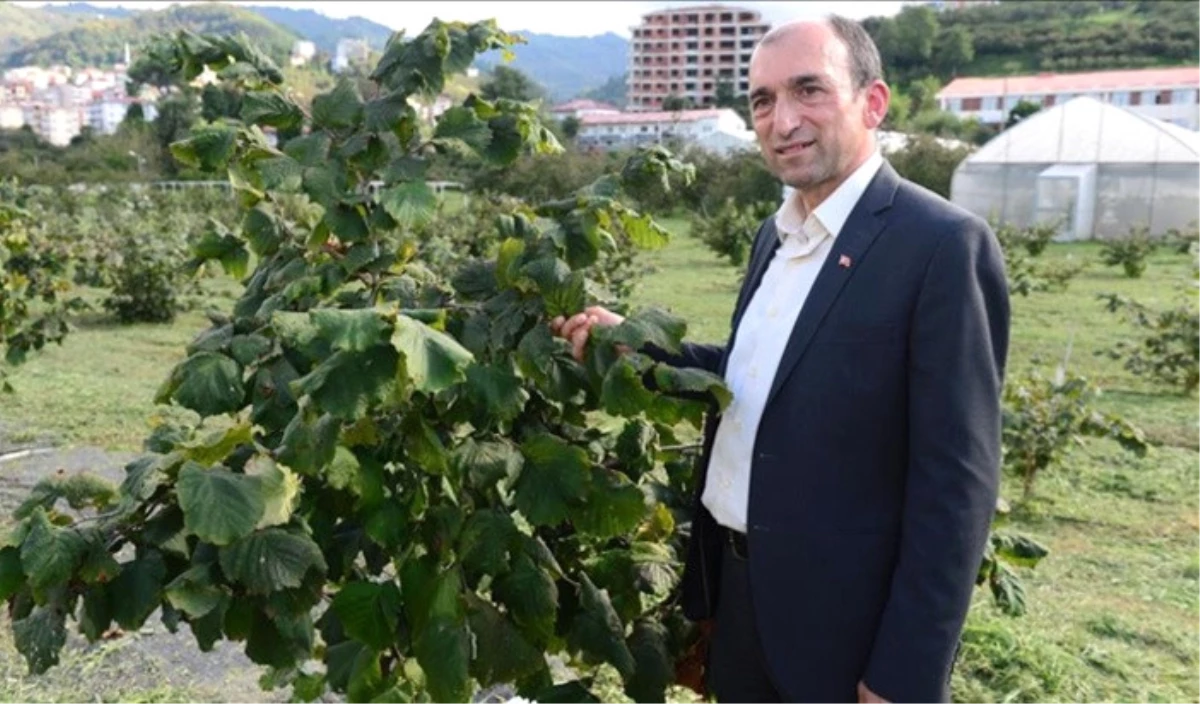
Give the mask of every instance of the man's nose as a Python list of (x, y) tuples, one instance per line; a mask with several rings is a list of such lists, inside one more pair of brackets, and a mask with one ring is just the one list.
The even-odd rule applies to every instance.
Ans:
[(792, 101), (785, 98), (779, 101), (773, 115), (773, 128), (777, 136), (786, 137), (800, 127), (804, 119), (802, 107)]

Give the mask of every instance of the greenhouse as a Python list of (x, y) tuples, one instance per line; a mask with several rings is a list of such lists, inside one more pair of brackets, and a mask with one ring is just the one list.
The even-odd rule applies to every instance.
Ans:
[(1088, 97), (1081, 97), (1039, 112), (1000, 134), (962, 162), (953, 175), (950, 200), (977, 214), (1019, 227), (1044, 223), (1058, 224), (1060, 240), (1118, 238), (1136, 227), (1148, 227), (1151, 235), (1160, 235), (1172, 228), (1186, 228), (1197, 220), (1200, 205), (1200, 133), (1138, 114)]

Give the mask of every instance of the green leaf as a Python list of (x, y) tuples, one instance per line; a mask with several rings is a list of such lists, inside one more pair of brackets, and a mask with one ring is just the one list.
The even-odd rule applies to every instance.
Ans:
[(294, 159), (304, 167), (319, 167), (326, 164), (331, 142), (329, 135), (323, 132), (315, 132), (311, 134), (290, 139), (283, 148), (284, 153)]
[(268, 257), (277, 251), (282, 238), (278, 222), (275, 217), (259, 206), (246, 212), (242, 221), (242, 233), (254, 254), (261, 258)]
[(192, 619), (199, 619), (216, 609), (226, 597), (224, 590), (212, 581), (212, 564), (201, 564), (188, 569), (166, 585), (164, 592), (169, 603)]
[(175, 367), (167, 384), (159, 393), (157, 400), (161, 402), (169, 398), (203, 416), (209, 416), (234, 412), (240, 409), (244, 403), (245, 391), (242, 380), (242, 370), (236, 361), (224, 355), (213, 352), (197, 352)]
[(6, 601), (25, 584), (26, 578), (22, 564), (20, 552), (16, 547), (5, 547), (0, 552), (0, 601)]
[(68, 475), (57, 472), (39, 481), (30, 493), (29, 497), (14, 512), (15, 518), (22, 519), (28, 516), (39, 506), (47, 510), (51, 510), (58, 499), (63, 498), (74, 509), (79, 510), (90, 506), (102, 511), (112, 504), (117, 494), (116, 487), (106, 479), (85, 471), (79, 471)]
[(364, 529), (369, 538), (389, 552), (406, 545), (409, 539), (410, 531), (410, 519), (405, 508), (392, 501), (381, 505), (367, 515)]
[(230, 353), (235, 360), (244, 367), (256, 363), (271, 350), (273, 345), (272, 341), (263, 335), (255, 334), (248, 335), (237, 335), (232, 338), (230, 344)]
[(678, 393), (701, 394), (715, 398), (720, 409), (724, 410), (732, 400), (732, 393), (725, 385), (721, 377), (705, 370), (694, 368), (678, 368), (659, 363), (654, 370), (655, 380), (659, 390), (665, 393)]
[(521, 553), (516, 556), (509, 572), (499, 577), (493, 584), (493, 597), (503, 604), (523, 631), (538, 647), (547, 645), (554, 634), (558, 608), (558, 591), (554, 579), (541, 567), (536, 564), (528, 555)]
[(427, 393), (436, 393), (463, 379), (465, 366), (473, 360), (473, 355), (451, 337), (405, 315), (398, 315), (391, 344), (404, 356), (406, 373), (417, 390)]
[(382, 651), (394, 644), (396, 640), (401, 609), (401, 594), (393, 582), (376, 583), (356, 581), (348, 583), (339, 590), (332, 603), (332, 607), (348, 636), (364, 643), (375, 650)]
[(78, 575), (83, 582), (90, 584), (111, 582), (119, 573), (121, 568), (108, 549), (103, 535), (99, 533), (93, 533), (87, 540), (87, 546), (79, 568)]
[(433, 134), (435, 143), (441, 143), (451, 147), (460, 152), (468, 149), (478, 153), (485, 151), (491, 140), (492, 134), (487, 124), (478, 118), (472, 108), (456, 106), (445, 111), (439, 118)]
[(308, 536), (286, 531), (280, 527), (259, 530), (220, 550), (220, 566), (229, 579), (242, 583), (251, 594), (267, 594), (284, 589), (301, 587), (306, 572), (313, 569), (324, 572), (327, 567), (320, 549)]
[(668, 631), (659, 621), (641, 620), (634, 625), (633, 631), (628, 640), (628, 646), (634, 660), (635, 666), (632, 675), (626, 680), (625, 693), (637, 702), (665, 702), (666, 688), (675, 682), (674, 662), (668, 651)]
[(335, 448), (333, 458), (324, 469), (324, 476), (329, 485), (335, 489), (342, 490), (348, 490), (352, 493), (357, 494), (361, 491), (359, 485), (360, 462), (352, 451), (340, 445)]
[(84, 592), (82, 600), (82, 608), (79, 618), (81, 631), (90, 643), (95, 643), (108, 631), (112, 622), (112, 608), (108, 585), (98, 585)]
[(498, 683), (508, 683), (527, 676), (545, 667), (545, 659), (542, 650), (533, 646), (512, 623), (491, 604), (473, 595), (468, 595), (468, 615), (470, 627), (475, 639), (476, 652), (470, 667), (471, 674), (485, 687)]
[(34, 510), (29, 519), (29, 532), (21, 548), (20, 556), (24, 571), (35, 594), (64, 583), (72, 577), (84, 554), (86, 542), (75, 528), (61, 528), (51, 523), (44, 510), (39, 508)]
[(420, 633), (414, 646), (416, 657), (426, 676), (426, 685), (434, 701), (445, 702), (468, 701), (472, 693), (468, 668), (471, 657), (471, 634), (461, 615), (457, 618), (444, 616), (434, 617)]
[(571, 356), (568, 343), (552, 336), (548, 326), (536, 324), (521, 340), (517, 349), (516, 359), (523, 375), (533, 380), (544, 396), (568, 402), (584, 390), (587, 381), (582, 368)]
[(626, 680), (633, 674), (635, 667), (633, 657), (625, 641), (624, 627), (613, 608), (607, 593), (596, 588), (585, 572), (579, 575), (580, 585), (580, 610), (571, 624), (567, 639), (569, 645), (583, 653), (585, 662), (592, 664), (607, 662), (613, 665)]
[(192, 253), (197, 265), (210, 260), (218, 260), (227, 274), (237, 279), (244, 278), (249, 260), (249, 254), (241, 240), (233, 235), (210, 228), (202, 235), (200, 240), (192, 246)]
[(460, 536), (458, 552), (462, 564), (469, 574), (478, 575), (497, 575), (507, 570), (510, 558), (510, 550), (513, 546), (518, 533), (516, 526), (509, 514), (499, 509), (485, 509), (474, 512), (468, 519)]
[(290, 616), (272, 615), (260, 610), (253, 614), (253, 618), (245, 650), (247, 656), (255, 663), (276, 668), (289, 668), (310, 659), (314, 638), (314, 632), (310, 615)]
[(1035, 566), (1050, 553), (1047, 548), (1030, 538), (1018, 535), (995, 534), (991, 537), (996, 556), (1011, 564), (1031, 568)]
[(635, 246), (645, 249), (660, 249), (668, 244), (670, 237), (669, 233), (655, 222), (648, 214), (637, 215), (628, 211), (621, 211), (619, 217), (623, 228)]
[(334, 349), (356, 352), (364, 352), (380, 344), (386, 344), (391, 327), (381, 314), (373, 309), (351, 310), (342, 310), (323, 308), (309, 312), (317, 329), (319, 337)]
[(303, 115), (299, 107), (292, 101), (273, 91), (250, 91), (245, 94), (242, 99), (241, 119), (248, 123), (270, 126), (286, 130), (300, 125), (303, 120)]
[(612, 329), (611, 342), (625, 345), (634, 350), (640, 350), (647, 344), (652, 344), (668, 352), (679, 352), (680, 344), (686, 332), (686, 322), (672, 315), (657, 309), (648, 309), (628, 317), (619, 325)]
[(258, 479), (264, 502), (264, 509), (262, 517), (256, 525), (258, 529), (281, 525), (288, 523), (297, 504), (302, 487), (299, 478), (289, 468), (278, 465), (268, 457), (259, 455), (248, 460), (245, 466), (245, 474)]
[(331, 233), (335, 235), (343, 242), (356, 242), (364, 240), (369, 236), (369, 228), (365, 219), (363, 210), (358, 206), (342, 202), (328, 204), (323, 221)]
[(301, 412), (295, 415), (286, 428), (277, 455), (280, 462), (302, 474), (314, 475), (333, 459), (342, 422), (327, 413), (311, 423), (305, 413)]
[(540, 435), (522, 443), (521, 450), (525, 458), (524, 468), (514, 488), (516, 505), (533, 525), (555, 525), (568, 518), (573, 506), (577, 506), (586, 494), (592, 466), (586, 452), (582, 448), (570, 445), (552, 435)]
[(472, 365), (467, 370), (467, 390), (482, 413), (475, 427), (481, 428), (491, 421), (509, 422), (518, 417), (524, 409), (529, 396), (523, 387), (522, 381), (513, 373), (509, 364), (494, 363), (489, 365)]
[(59, 655), (66, 640), (65, 615), (59, 608), (37, 606), (25, 618), (14, 621), (12, 625), (16, 648), (26, 660), (32, 674), (40, 675), (59, 662)]
[(1017, 575), (1000, 562), (996, 562), (989, 578), (989, 585), (997, 606), (1005, 613), (1011, 616), (1023, 616), (1026, 612), (1026, 600), (1024, 587)]
[(182, 164), (204, 171), (214, 171), (224, 168), (234, 153), (236, 145), (236, 130), (231, 126), (220, 124), (201, 124), (193, 127), (188, 138), (170, 145), (171, 154)]
[(363, 116), (363, 104), (353, 82), (342, 78), (332, 91), (314, 96), (312, 103), (312, 116), (314, 127), (329, 129), (340, 129), (357, 127)]
[(407, 119), (415, 119), (415, 112), (407, 100), (408, 97), (400, 92), (385, 94), (366, 103), (364, 110), (366, 129), (375, 132), (394, 132), (399, 125)]
[(641, 371), (634, 364), (628, 355), (619, 358), (611, 365), (602, 383), (601, 392), (601, 401), (603, 409), (609, 414), (629, 417), (638, 415), (651, 407), (654, 401), (654, 395), (643, 386)]
[(392, 392), (398, 368), (398, 354), (392, 347), (380, 345), (362, 352), (338, 351), (325, 360), (307, 375), (293, 382), (293, 392), (298, 396), (309, 394), (321, 409), (338, 418), (353, 420), (367, 412), (369, 408), (384, 401)]
[(348, 640), (329, 646), (326, 651), (326, 662), (327, 678), (330, 688), (336, 692), (345, 692), (348, 696), (349, 701), (368, 701), (384, 687), (378, 653), (356, 641)]
[(150, 551), (131, 562), (122, 565), (120, 575), (109, 585), (110, 593), (115, 596), (111, 601), (113, 618), (120, 627), (132, 630), (140, 628), (146, 620), (161, 604), (163, 584), (167, 569), (161, 554), (156, 551)]
[(523, 464), (523, 457), (513, 445), (504, 441), (487, 441), (479, 442), (472, 438), (468, 438), (452, 452), (451, 462), (458, 476), (466, 478), (475, 488), (484, 489), (493, 485), (501, 479), (516, 479)]
[(241, 423), (227, 429), (214, 431), (203, 438), (183, 443), (179, 446), (180, 452), (188, 459), (203, 466), (208, 466), (222, 461), (232, 452), (239, 447), (253, 443), (253, 429), (249, 423)]
[(618, 472), (603, 468), (595, 468), (585, 506), (572, 512), (571, 519), (576, 528), (586, 534), (600, 538), (611, 538), (631, 532), (641, 523), (648, 511), (643, 491)]
[(404, 419), (402, 429), (406, 456), (426, 473), (441, 475), (449, 470), (449, 456), (435, 428), (420, 415), (410, 414)]
[(188, 462), (180, 470), (176, 488), (180, 506), (184, 513), (185, 525), (188, 531), (206, 542), (222, 547), (250, 534), (264, 515), (266, 503), (260, 482), (256, 478), (234, 473), (223, 467), (209, 469), (194, 462)]
[(379, 193), (379, 203), (402, 228), (420, 227), (430, 222), (436, 212), (438, 198), (425, 181), (411, 181), (392, 186)]

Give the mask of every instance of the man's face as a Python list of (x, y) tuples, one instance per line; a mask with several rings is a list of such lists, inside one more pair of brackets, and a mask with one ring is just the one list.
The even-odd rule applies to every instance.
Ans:
[(878, 108), (878, 89), (882, 86), (884, 106), (886, 110), (886, 88), (880, 83), (862, 90), (854, 89), (846, 47), (826, 24), (813, 23), (796, 26), (771, 43), (758, 46), (750, 67), (750, 106), (756, 134), (767, 166), (781, 181), (803, 192), (825, 197), (869, 154), (870, 130), (878, 125), (871, 107)]

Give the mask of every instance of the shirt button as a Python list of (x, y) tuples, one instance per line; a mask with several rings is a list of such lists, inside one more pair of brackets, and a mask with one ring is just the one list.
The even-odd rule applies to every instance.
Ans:
[(778, 310), (776, 306), (771, 306), (768, 310), (768, 317), (772, 319), (777, 318)]
[(748, 371), (748, 377), (751, 379), (757, 379), (758, 374), (757, 365), (752, 365)]

